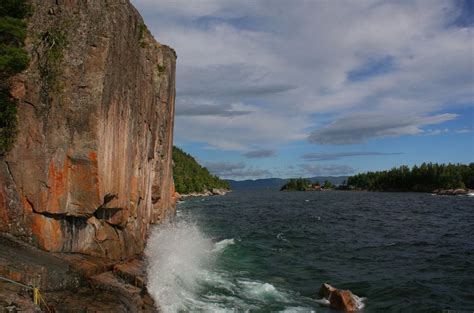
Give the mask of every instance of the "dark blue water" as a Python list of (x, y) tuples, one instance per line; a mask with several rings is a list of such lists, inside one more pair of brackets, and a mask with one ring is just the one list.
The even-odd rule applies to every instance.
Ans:
[[(284, 311), (309, 312), (331, 312), (329, 308), (322, 307), (315, 301), (319, 287), (325, 282), (367, 298), (362, 312), (439, 312), (443, 310), (474, 311), (474, 197), (462, 196), (455, 197), (413, 193), (319, 192), (248, 191), (235, 191), (225, 196), (191, 199), (178, 206), (180, 218), (192, 221), (206, 237), (222, 246), (207, 267), (212, 266), (197, 285), (193, 301), (187, 302), (186, 308), (192, 311), (193, 305), (204, 310), (231, 309), (264, 312)], [(203, 308), (202, 303), (212, 305)]]

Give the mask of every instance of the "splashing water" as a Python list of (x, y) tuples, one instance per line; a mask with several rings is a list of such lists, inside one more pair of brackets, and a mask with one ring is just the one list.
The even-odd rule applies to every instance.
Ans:
[(215, 244), (215, 249), (214, 247), (213, 252), (218, 252), (223, 250), (230, 245), (234, 245), (235, 244), (235, 240), (233, 239), (225, 239), (220, 241)]
[(194, 223), (182, 221), (172, 224), (168, 224), (156, 227), (148, 241), (145, 253), (148, 263), (147, 271), (148, 283), (148, 290), (163, 312), (174, 312), (194, 310), (209, 312), (233, 312), (237, 309), (246, 311), (258, 309), (274, 301), (288, 303), (290, 295), (278, 289), (270, 283), (255, 281), (245, 277), (238, 277), (217, 267), (215, 262), (228, 248), (236, 245), (236, 241), (232, 239), (224, 239), (215, 243), (202, 233)]
[(186, 309), (188, 301), (193, 298), (193, 295), (198, 287), (199, 277), (203, 274), (203, 270), (207, 267), (210, 261), (210, 252), (213, 247), (211, 240), (205, 237), (199, 230), (197, 226), (186, 222), (178, 222), (178, 223), (164, 225), (156, 228), (149, 239), (145, 252), (146, 257), (148, 261), (147, 273), (148, 279), (148, 290), (157, 303), (159, 303), (161, 310), (165, 312), (174, 312)]
[[(149, 264), (148, 273), (148, 290), (164, 312), (308, 312), (329, 313), (334, 312), (318, 300), (318, 289), (324, 281), (342, 289), (348, 289), (361, 296), (357, 306), (367, 313), (375, 312), (438, 311), (454, 307), (446, 305), (457, 298), (461, 309), (474, 307), (468, 292), (474, 286), (473, 279), (466, 273), (474, 263), (472, 256), (473, 244), (471, 239), (473, 214), (473, 197), (434, 197), (425, 194), (405, 193), (356, 193), (344, 192), (310, 193), (284, 193), (273, 191), (236, 191), (224, 197), (190, 200), (180, 205), (176, 224), (156, 228), (148, 242), (146, 251)], [(371, 301), (364, 301), (363, 297), (368, 297)]]

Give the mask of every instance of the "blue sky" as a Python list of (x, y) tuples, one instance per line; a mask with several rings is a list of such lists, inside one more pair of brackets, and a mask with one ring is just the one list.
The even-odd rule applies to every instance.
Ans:
[(404, 164), (412, 165), (424, 162), (474, 162), (474, 2), (437, 0), (403, 1), (370, 0), (362, 1), (339, 0), (335, 1), (231, 0), (132, 0), (157, 40), (174, 48), (178, 52), (175, 144), (194, 156), (214, 173), (225, 178), (238, 179), (327, 175), (346, 175), (369, 170), (380, 170)]

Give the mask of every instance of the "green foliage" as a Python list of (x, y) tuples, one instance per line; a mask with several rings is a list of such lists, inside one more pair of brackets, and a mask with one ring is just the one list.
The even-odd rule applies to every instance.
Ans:
[(27, 25), (22, 19), (28, 16), (31, 12), (31, 6), (24, 0), (2, 0), (0, 3), (0, 155), (2, 155), (10, 149), (14, 142), (17, 131), (17, 101), (10, 96), (10, 78), (28, 67), (29, 59), (29, 55), (23, 48), (26, 35)]
[(349, 177), (347, 184), (358, 189), (380, 191), (410, 191), (429, 192), (436, 189), (441, 189), (474, 188), (474, 162), (468, 165), (460, 164), (448, 164), (424, 163), (420, 166), (413, 166), (411, 169), (407, 166), (403, 166), (386, 171), (373, 172), (369, 172)]
[(149, 32), (149, 31), (144, 23), (140, 23), (138, 27), (139, 27), (139, 41), (140, 47), (144, 48), (146, 47), (146, 43), (144, 39), (145, 37), (145, 33)]
[(302, 178), (298, 178), (296, 179), (290, 179), (285, 185), (281, 187), (280, 191), (304, 191), (310, 188), (311, 186), (311, 181), (308, 179)]
[(0, 75), (3, 80), (9, 77), (26, 69), (28, 65), (29, 61), (29, 57), (27, 52), (21, 48), (16, 47), (3, 44), (0, 44)]
[(32, 11), (32, 7), (31, 6), (27, 1), (23, 0), (1, 0), (0, 5), (0, 16), (8, 16), (19, 19), (22, 19), (30, 15)]
[(164, 73), (166, 68), (164, 67), (166, 66), (162, 65), (158, 64), (157, 67), (159, 74), (160, 74)]
[(335, 185), (329, 181), (327, 179), (324, 183), (323, 188), (326, 189), (334, 189), (335, 187)]
[(40, 35), (40, 48), (42, 53), (38, 63), (43, 85), (42, 90), (43, 96), (49, 93), (57, 83), (57, 78), (61, 70), (60, 65), (63, 58), (63, 52), (64, 48), (67, 44), (65, 32), (62, 27), (56, 26), (58, 27), (52, 27)]
[(15, 100), (10, 98), (8, 89), (0, 90), (0, 153), (2, 154), (10, 148), (14, 141), (16, 133), (16, 126), (17, 122), (16, 118), (17, 110), (17, 104)]
[(228, 182), (220, 179), (216, 176), (210, 174), (208, 170), (197, 163), (193, 157), (177, 147), (173, 147), (173, 156), (174, 166), (173, 173), (175, 188), (178, 193), (185, 194), (195, 192), (201, 192), (215, 188), (221, 188), (230, 189)]
[(15, 18), (8, 16), (0, 17), (0, 38), (1, 42), (6, 43), (14, 43), (18, 44), (23, 42), (26, 36), (26, 25), (25, 21)]

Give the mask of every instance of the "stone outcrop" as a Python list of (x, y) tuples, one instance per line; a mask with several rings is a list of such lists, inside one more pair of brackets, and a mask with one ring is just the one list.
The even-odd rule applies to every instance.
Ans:
[(212, 188), (211, 190), (207, 190), (207, 189), (202, 192), (194, 192), (186, 194), (180, 194), (176, 192), (175, 194), (175, 198), (179, 200), (183, 200), (187, 198), (200, 197), (217, 196), (221, 196), (225, 195), (230, 192), (231, 192), (231, 190), (222, 188)]
[(52, 253), (39, 250), (9, 236), (0, 235), (0, 276), (13, 280), (27, 286), (35, 286), (40, 288), (41, 294), (46, 302), (38, 306), (34, 305), (33, 300), (32, 289), (0, 279), (0, 312), (136, 312), (156, 312), (155, 303), (146, 290), (146, 280), (143, 261), (136, 259), (124, 262), (115, 263), (109, 259), (78, 254)]
[(438, 195), (466, 195), (470, 192), (468, 190), (464, 189), (437, 189), (432, 192)]
[(321, 303), (326, 305), (333, 309), (337, 310), (341, 310), (349, 312), (355, 311), (363, 307), (362, 301), (359, 297), (355, 295), (349, 290), (341, 290), (334, 287), (328, 284), (323, 283), (319, 291), (318, 296), (325, 301)]
[(174, 111), (176, 54), (172, 49), (155, 41), (145, 26), (141, 17), (128, 0), (32, 0), (34, 12), (28, 21), (28, 35), (24, 46), (31, 54), (30, 67), (13, 79), (11, 95), (19, 100), (17, 138), (11, 151), (0, 159), (0, 232), (9, 233), (44, 250), (55, 252), (73, 252), (116, 260), (125, 259), (142, 253), (150, 225), (174, 214), (174, 189), (172, 177), (172, 136)]

